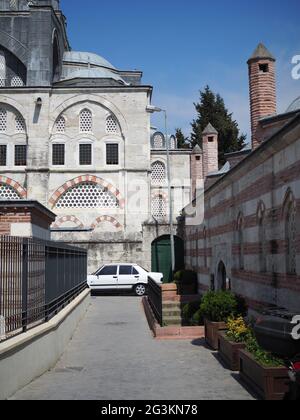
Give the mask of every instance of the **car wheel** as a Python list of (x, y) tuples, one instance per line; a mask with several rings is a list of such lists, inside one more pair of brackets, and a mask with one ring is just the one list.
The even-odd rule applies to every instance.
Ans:
[(146, 286), (142, 284), (139, 284), (134, 287), (134, 291), (136, 295), (141, 297), (145, 295), (146, 293)]

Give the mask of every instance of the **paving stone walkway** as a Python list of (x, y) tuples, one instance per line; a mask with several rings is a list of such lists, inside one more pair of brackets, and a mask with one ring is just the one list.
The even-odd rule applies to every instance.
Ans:
[(199, 400), (208, 399), (247, 400), (253, 398), (238, 381), (234, 375), (220, 364), (213, 353), (206, 349), (203, 342), (177, 341), (160, 342), (153, 339), (143, 312), (140, 299), (135, 297), (121, 296), (112, 297), (100, 296), (91, 298), (91, 304), (85, 317), (78, 326), (73, 338), (56, 367), (39, 378), (14, 395), (12, 399), (29, 400), (83, 400)]

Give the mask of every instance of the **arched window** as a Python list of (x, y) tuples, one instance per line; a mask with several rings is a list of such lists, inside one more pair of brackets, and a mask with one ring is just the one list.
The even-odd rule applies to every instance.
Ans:
[(1, 108), (0, 109), (0, 132), (6, 132), (7, 130), (7, 111), (5, 109)]
[(296, 268), (297, 270), (296, 261), (297, 254), (296, 239), (296, 206), (295, 201), (291, 198), (286, 205), (285, 220), (285, 228), (286, 250), (286, 258), (287, 274), (296, 274)]
[(266, 227), (265, 212), (265, 208), (263, 204), (264, 203), (261, 203), (258, 209), (257, 220), (258, 218), (258, 230), (259, 252), (259, 257), (260, 271), (262, 272), (266, 272), (267, 270), (267, 251), (266, 246), (267, 248), (266, 239)]
[(238, 261), (239, 269), (242, 270), (244, 269), (244, 226), (242, 214), (240, 214), (238, 218), (237, 226), (238, 236)]
[(165, 164), (159, 161), (155, 161), (151, 166), (151, 180), (153, 185), (160, 185), (164, 183), (166, 179), (166, 169)]
[(169, 140), (169, 146), (170, 150), (175, 150), (176, 148), (176, 140), (174, 136), (171, 136)]
[(162, 195), (157, 195), (156, 197), (152, 198), (152, 214), (154, 218), (159, 219), (166, 217), (167, 213), (167, 210), (166, 201)]
[(65, 132), (66, 122), (64, 117), (62, 116), (61, 116), (56, 120), (55, 127), (55, 131), (59, 133), (63, 133)]
[(20, 115), (15, 117), (15, 129), (16, 133), (25, 133), (26, 130), (24, 118)]
[(80, 132), (83, 133), (91, 133), (93, 129), (93, 119), (91, 110), (85, 109), (81, 111), (80, 116)]
[(0, 51), (0, 87), (5, 87), (6, 83), (6, 59), (4, 53)]
[(118, 130), (118, 125), (116, 119), (111, 114), (106, 120), (106, 133), (109, 134), (117, 134)]
[(24, 83), (20, 76), (16, 76), (11, 79), (11, 87), (23, 87), (24, 85)]
[(114, 195), (101, 185), (89, 182), (78, 185), (68, 190), (61, 196), (56, 205), (57, 208), (76, 208), (80, 209), (95, 208), (119, 208), (119, 201)]
[(152, 139), (152, 147), (155, 149), (164, 149), (165, 147), (165, 139), (162, 133), (155, 133)]
[(21, 198), (18, 194), (14, 188), (9, 185), (0, 183), (0, 199), (3, 200), (20, 200)]

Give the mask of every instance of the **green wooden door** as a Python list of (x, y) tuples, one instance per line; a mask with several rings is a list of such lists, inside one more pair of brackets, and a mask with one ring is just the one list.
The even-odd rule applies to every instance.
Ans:
[[(170, 236), (163, 236), (155, 240), (152, 244), (152, 272), (159, 272), (163, 273), (164, 277), (164, 282), (168, 283), (173, 281), (172, 269), (171, 256), (171, 245)], [(183, 268), (184, 268), (184, 247), (183, 242), (180, 238), (176, 237), (174, 238), (175, 246), (175, 272)]]

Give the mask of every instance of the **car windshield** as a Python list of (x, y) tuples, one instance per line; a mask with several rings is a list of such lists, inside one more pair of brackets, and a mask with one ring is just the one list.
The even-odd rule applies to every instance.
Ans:
[(145, 272), (149, 273), (149, 271), (143, 267), (141, 266), (138, 267), (142, 268)]

